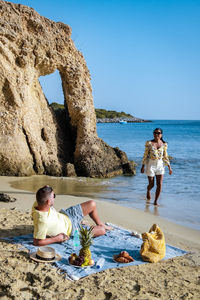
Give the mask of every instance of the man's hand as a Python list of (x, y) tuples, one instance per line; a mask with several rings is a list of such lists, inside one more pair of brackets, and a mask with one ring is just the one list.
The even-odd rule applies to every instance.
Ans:
[(43, 246), (54, 243), (61, 243), (69, 239), (69, 236), (65, 235), (67, 234), (61, 233), (57, 235), (52, 237), (48, 237), (44, 239), (35, 239), (34, 237), (33, 242), (33, 244), (36, 246)]
[(61, 233), (55, 236), (57, 242), (60, 243), (61, 243), (69, 239), (69, 236), (65, 235), (67, 234)]

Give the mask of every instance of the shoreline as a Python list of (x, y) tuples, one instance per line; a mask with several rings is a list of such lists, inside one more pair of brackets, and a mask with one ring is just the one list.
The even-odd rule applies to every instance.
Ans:
[[(103, 201), (98, 199), (95, 199), (100, 216), (104, 222), (112, 223), (131, 230), (135, 230), (141, 233), (148, 231), (151, 226), (155, 223), (158, 224), (163, 231), (166, 237), (166, 242), (177, 247), (187, 247), (184, 249), (194, 249), (192, 250), (200, 249), (200, 231), (175, 223), (159, 216), (153, 215), (139, 209), (131, 208), (110, 202)], [(23, 212), (30, 212), (32, 205), (35, 200), (35, 193), (16, 189), (10, 186), (11, 182), (16, 180), (16, 177), (11, 177), (1, 176), (0, 188), (0, 192), (4, 192), (17, 199), (17, 201), (8, 203), (0, 202), (0, 208), (10, 209), (14, 208)], [(56, 195), (55, 208), (59, 210), (88, 200), (92, 198), (68, 195)], [(18, 178), (18, 180), (24, 180), (24, 178)]]
[[(98, 211), (101, 219), (105, 222), (109, 222), (140, 233), (148, 231), (152, 224), (157, 223), (164, 232), (166, 243), (171, 245), (189, 251), (185, 255), (161, 261), (153, 264), (149, 263), (136, 266), (128, 266), (116, 269), (110, 269), (94, 274), (73, 282), (65, 278), (65, 274), (59, 271), (51, 264), (36, 263), (29, 258), (29, 250), (22, 248), (20, 244), (12, 244), (5, 240), (0, 239), (0, 296), (4, 299), (59, 299), (63, 300), (68, 299), (75, 300), (79, 299), (102, 300), (108, 299), (112, 300), (145, 299), (199, 299), (200, 289), (199, 283), (200, 271), (200, 246), (199, 231), (187, 228), (167, 221), (158, 216), (154, 216), (136, 209), (132, 209), (108, 202), (104, 202), (100, 200), (96, 200)], [(9, 182), (16, 180), (16, 178), (5, 177), (0, 180), (0, 191), (3, 191), (13, 197), (17, 198), (17, 202), (4, 203), (0, 201), (0, 238), (4, 237), (28, 234), (33, 233), (33, 225), (30, 214), (30, 210), (35, 199), (35, 193), (31, 193), (23, 190), (18, 190), (11, 188)], [(88, 200), (88, 198), (63, 195), (56, 195), (55, 208), (58, 210), (63, 207), (68, 207)]]
[[(22, 194), (22, 192), (25, 188), (24, 194), (33, 193), (42, 186), (47, 184), (54, 187), (55, 192), (57, 195), (74, 196), (79, 198), (84, 197), (111, 203), (132, 209), (146, 212), (151, 215), (156, 216), (156, 215), (170, 222), (192, 229), (200, 231), (200, 226), (197, 215), (196, 217), (194, 212), (192, 215), (188, 215), (186, 203), (181, 207), (173, 207), (175, 198), (179, 203), (180, 199), (180, 195), (173, 195), (173, 198), (170, 194), (162, 193), (160, 200), (160, 204), (156, 208), (153, 204), (153, 200), (149, 205), (145, 199), (145, 196), (141, 194), (141, 190), (139, 193), (135, 192), (132, 194), (123, 188), (123, 178), (121, 188), (116, 186), (121, 179), (117, 177), (108, 180), (106, 179), (102, 180), (83, 177), (56, 177), (44, 175), (32, 175), (34, 176), (22, 177), (9, 177), (11, 182), (11, 187), (14, 189), (15, 193)], [(1, 180), (5, 179), (7, 181), (7, 176), (1, 176)], [(131, 183), (126, 187), (130, 189)], [(193, 212), (197, 211), (196, 205)], [(134, 180), (138, 180), (137, 175)], [(118, 189), (119, 193), (115, 193)], [(152, 196), (153, 198), (154, 192), (153, 190)], [(3, 186), (1, 190), (5, 189)], [(191, 218), (195, 216), (196, 219)]]

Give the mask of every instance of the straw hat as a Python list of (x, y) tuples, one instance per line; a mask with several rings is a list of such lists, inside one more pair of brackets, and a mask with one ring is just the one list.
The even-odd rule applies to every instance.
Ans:
[(47, 247), (45, 246), (43, 247), (39, 247), (36, 252), (34, 252), (30, 254), (30, 258), (34, 260), (35, 261), (40, 262), (49, 263), (53, 262), (58, 261), (62, 258), (61, 257), (60, 255), (56, 253), (55, 249), (51, 247)]

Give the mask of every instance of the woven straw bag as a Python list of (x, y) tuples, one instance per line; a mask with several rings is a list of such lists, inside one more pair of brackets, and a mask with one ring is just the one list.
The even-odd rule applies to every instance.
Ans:
[(146, 261), (154, 263), (159, 261), (163, 259), (165, 256), (166, 251), (164, 234), (163, 233), (159, 227), (155, 224), (150, 228), (149, 232), (142, 233), (143, 244), (142, 244), (140, 252), (141, 255), (143, 260)]

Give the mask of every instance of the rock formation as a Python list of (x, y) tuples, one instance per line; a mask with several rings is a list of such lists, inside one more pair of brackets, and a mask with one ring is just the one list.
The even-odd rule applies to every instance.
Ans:
[(12, 197), (7, 194), (3, 193), (0, 193), (0, 202), (14, 202), (18, 199)]
[[(83, 56), (76, 48), (71, 38), (71, 27), (60, 22), (55, 22), (41, 16), (31, 8), (23, 5), (0, 1), (0, 175), (8, 175), (25, 176), (33, 174), (46, 174), (56, 176), (68, 176), (72, 175), (98, 177), (107, 177), (123, 173), (125, 169), (123, 166), (129, 164), (126, 155), (110, 147), (97, 136), (96, 127), (96, 118), (93, 103), (90, 75)], [(53, 73), (55, 70), (59, 70), (62, 82), (66, 112), (63, 116), (59, 116), (51, 109), (39, 83), (38, 77)]]

